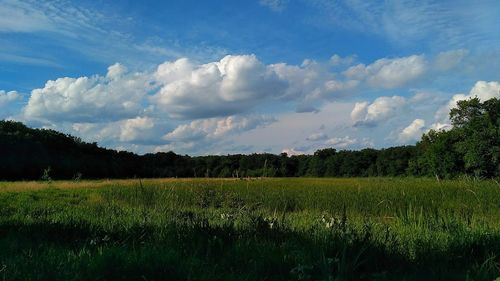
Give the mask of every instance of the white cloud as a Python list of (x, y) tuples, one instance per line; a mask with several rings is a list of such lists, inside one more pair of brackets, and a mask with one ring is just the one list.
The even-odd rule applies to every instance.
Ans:
[(352, 110), (350, 115), (353, 122), (356, 124), (360, 122), (364, 122), (367, 117), (369, 102), (364, 101), (366, 102), (359, 102), (355, 103), (353, 110)]
[(276, 120), (272, 117), (260, 115), (254, 115), (245, 117), (237, 116), (231, 116), (224, 118), (214, 118), (195, 120), (187, 124), (181, 125), (176, 128), (172, 131), (166, 134), (163, 138), (166, 140), (174, 142), (184, 142), (204, 140), (217, 140), (229, 135), (238, 133), (269, 125)]
[(416, 80), (423, 76), (427, 69), (427, 62), (423, 55), (413, 55), (411, 56), (391, 59), (385, 58), (377, 60), (373, 63), (367, 66), (363, 64), (358, 64), (347, 69), (343, 74), (348, 78), (354, 80), (365, 80), (370, 86), (378, 88), (385, 88), (387, 89), (400, 87)]
[(0, 119), (13, 119), (13, 118), (12, 114), (16, 114), (14, 112), (17, 108), (13, 107), (12, 105), (17, 101), (21, 100), (21, 96), (18, 92), (14, 91), (11, 91), (7, 92), (3, 90), (0, 90)]
[(34, 89), (24, 110), (25, 119), (53, 122), (73, 121), (78, 122), (93, 122), (114, 121), (139, 115), (143, 112), (143, 99), (147, 92), (152, 89), (149, 76), (142, 73), (133, 73), (125, 74), (125, 68), (118, 64), (109, 67), (107, 76), (97, 76), (73, 78), (66, 77), (48, 81), (43, 88)]
[[(403, 73), (406, 66), (426, 62), (423, 56), (378, 60), (368, 66), (362, 65), (353, 66), (342, 75), (330, 62), (321, 63), (306, 59), (301, 65), (277, 64), (263, 64), (253, 55), (238, 55), (203, 64), (195, 63), (185, 58), (161, 64), (154, 70), (143, 72), (130, 72), (124, 65), (117, 63), (109, 67), (106, 74), (75, 78), (66, 77), (48, 81), (44, 87), (32, 91), (21, 119), (42, 126), (58, 126), (89, 141), (98, 140), (111, 147), (124, 147), (141, 146), (141, 151), (162, 150), (171, 149), (188, 153), (198, 153), (204, 148), (209, 152), (239, 151), (236, 144), (253, 144), (256, 150), (280, 152), (283, 147), (310, 152), (327, 145), (334, 145), (338, 147), (361, 148), (374, 145), (372, 141), (365, 138), (374, 134), (378, 147), (391, 145), (390, 141), (398, 141), (399, 133), (393, 128), (403, 128), (415, 118), (434, 114), (442, 102), (440, 97), (443, 93), (432, 90), (410, 90), (416, 95), (407, 98), (400, 96), (381, 96), (372, 101), (363, 101), (356, 103), (329, 103), (348, 94), (352, 97), (368, 87), (380, 88), (383, 83), (376, 87), (371, 81), (384, 81), (380, 78)], [(498, 86), (497, 82), (479, 81), (470, 93), (490, 96)], [(276, 115), (276, 108), (285, 109), (279, 113), (279, 120), (264, 120), (258, 116), (269, 113)], [(437, 118), (429, 128), (442, 128), (447, 123)], [(314, 132), (310, 129), (326, 123), (329, 129)], [(303, 113), (285, 112), (294, 108)], [(327, 139), (338, 135), (347, 137)], [(393, 131), (393, 137), (386, 138)]]
[(125, 120), (121, 127), (120, 137), (120, 141), (128, 142), (129, 141), (133, 141), (139, 139), (143, 134), (147, 134), (147, 131), (153, 128), (155, 124), (152, 118), (144, 117), (136, 117), (136, 118)]
[(121, 64), (120, 63), (116, 63), (108, 67), (107, 77), (112, 80), (118, 79), (123, 77), (123, 75), (127, 72), (127, 68)]
[(407, 103), (406, 99), (400, 96), (394, 96), (390, 97), (380, 97), (376, 99), (370, 104), (368, 102), (364, 102), (356, 103), (351, 113), (351, 118), (355, 126), (376, 126), (379, 122), (384, 121), (398, 114), (403, 108)]
[(288, 3), (288, 0), (259, 0), (259, 4), (263, 6), (265, 6), (272, 10), (272, 11), (279, 12), (283, 11), (287, 7)]
[(156, 73), (157, 80), (163, 85), (159, 92), (151, 99), (160, 105), (171, 117), (189, 119), (222, 116), (227, 116), (239, 112), (246, 111), (263, 100), (283, 95), (287, 87), (287, 83), (278, 77), (274, 71), (268, 66), (263, 65), (254, 55), (244, 55), (240, 56), (226, 56), (222, 60), (201, 65), (195, 65), (186, 59), (180, 59), (174, 62), (168, 62), (159, 66)]
[(18, 92), (14, 91), (11, 91), (7, 92), (3, 90), (0, 90), (0, 107), (8, 105), (10, 103), (20, 99), (21, 97)]
[(467, 99), (471, 97), (477, 97), (482, 101), (484, 101), (493, 98), (499, 98), (500, 96), (500, 83), (495, 81), (488, 82), (486, 81), (477, 81), (471, 90), (468, 96), (464, 98)]
[(399, 141), (403, 143), (407, 143), (411, 141), (415, 141), (419, 139), (421, 139), (420, 138), (424, 132), (425, 125), (425, 121), (422, 119), (415, 119), (413, 122), (401, 131), (398, 137)]

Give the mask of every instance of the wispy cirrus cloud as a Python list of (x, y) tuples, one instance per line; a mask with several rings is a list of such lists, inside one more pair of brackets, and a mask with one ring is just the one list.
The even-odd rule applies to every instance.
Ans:
[(495, 0), (474, 2), (460, 1), (452, 3), (445, 1), (433, 1), (429, 0), (423, 1), (410, 0), (400, 1), (370, 1), (348, 0), (339, 1), (313, 0), (308, 2), (321, 16), (310, 18), (309, 22), (322, 27), (332, 26), (354, 31), (375, 34), (400, 45), (410, 46), (416, 42), (423, 43), (435, 49), (441, 46), (448, 48), (458, 48), (478, 46), (482, 48), (486, 47), (498, 49), (500, 38), (498, 10), (500, 4)]
[(272, 11), (279, 12), (283, 11), (287, 7), (288, 3), (288, 0), (259, 0), (259, 4), (263, 6), (265, 6), (272, 10)]
[[(134, 66), (142, 67), (168, 59), (173, 59), (186, 56), (198, 59), (203, 59), (226, 53), (225, 49), (214, 46), (190, 46), (156, 37), (138, 36), (131, 31), (132, 26), (138, 24), (133, 17), (123, 17), (108, 10), (100, 10), (89, 5), (67, 0), (56, 1), (12, 0), (0, 1), (0, 34), (3, 34), (0, 61), (15, 63), (21, 65), (42, 65), (50, 67), (60, 67), (68, 64), (68, 56), (73, 55), (79, 59), (108, 64), (117, 61)], [(14, 36), (17, 40), (7, 40), (10, 36)], [(30, 43), (20, 44), (23, 40)]]

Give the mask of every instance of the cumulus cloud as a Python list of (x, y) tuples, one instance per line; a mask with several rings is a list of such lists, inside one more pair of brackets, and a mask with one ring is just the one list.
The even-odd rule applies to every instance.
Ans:
[(108, 67), (107, 77), (112, 80), (118, 79), (123, 77), (123, 75), (127, 72), (127, 68), (121, 64), (120, 63), (116, 63)]
[[(221, 141), (222, 137), (269, 124), (273, 122), (272, 118), (258, 118), (254, 115), (243, 117), (244, 112), (250, 111), (263, 104), (289, 103), (304, 111), (317, 111), (315, 105), (321, 105), (321, 101), (313, 101), (324, 97), (324, 93), (338, 91), (343, 87), (340, 83), (336, 84), (333, 76), (324, 65), (307, 60), (300, 66), (282, 64), (266, 65), (262, 63), (253, 55), (242, 55), (238, 56), (227, 56), (218, 61), (201, 64), (196, 64), (185, 58), (161, 64), (154, 71), (133, 73), (129, 71), (124, 65), (117, 63), (109, 67), (106, 74), (75, 78), (65, 77), (48, 81), (44, 87), (33, 90), (27, 104), (23, 109), (23, 119), (47, 126), (59, 126), (69, 132), (81, 136), (92, 136), (96, 140), (121, 146), (125, 143), (145, 143), (147, 138), (156, 138), (170, 147), (176, 146), (192, 150), (195, 146), (203, 143)], [(181, 125), (165, 135), (165, 130), (180, 123), (177, 119), (195, 120), (187, 124)], [(345, 82), (345, 88), (354, 87), (350, 82)]]
[(389, 58), (380, 59), (369, 65), (361, 64), (356, 65), (349, 68), (345, 71), (343, 73), (347, 78), (355, 80), (366, 81), (370, 86), (387, 89), (400, 87), (421, 78), (426, 72), (428, 63), (423, 55), (414, 55), (406, 57), (389, 59)]
[[(316, 111), (317, 106), (325, 100), (330, 100), (340, 95), (354, 93), (362, 83), (376, 87), (389, 88), (399, 86), (415, 79), (424, 73), (426, 61), (422, 56), (412, 56), (394, 59), (380, 59), (367, 66), (360, 64), (351, 67), (344, 72), (345, 79), (339, 79), (338, 73), (332, 72), (328, 65), (306, 59), (301, 65), (291, 65), (283, 63), (266, 65), (259, 61), (255, 55), (229, 55), (220, 60), (203, 64), (196, 64), (185, 58), (160, 64), (154, 72), (130, 73), (125, 66), (118, 63), (109, 67), (106, 75), (74, 78), (66, 77), (48, 81), (43, 88), (34, 89), (24, 111), (25, 119), (54, 122), (59, 121), (92, 122), (107, 120), (114, 121), (141, 116), (144, 110), (152, 109), (171, 118), (191, 120), (201, 118), (224, 117), (250, 111), (259, 105), (278, 101), (296, 104), (297, 111), (302, 112)], [(377, 113), (377, 103), (367, 106), (368, 115), (365, 123), (382, 119), (374, 115), (384, 116), (385, 113)], [(330, 63), (345, 63), (346, 58), (333, 56)]]
[(331, 75), (322, 65), (313, 61), (307, 60), (300, 65), (292, 65), (281, 63), (270, 65), (270, 68), (283, 80), (288, 82), (288, 86), (282, 98), (289, 99), (319, 97), (324, 93), (323, 84)]
[(354, 126), (376, 126), (379, 122), (384, 121), (396, 115), (405, 106), (407, 102), (405, 98), (398, 96), (387, 97), (383, 96), (376, 99), (370, 104), (367, 102), (360, 102), (356, 103), (351, 113), (351, 118), (354, 123)]
[[(44, 87), (33, 90), (27, 104), (22, 111), (22, 120), (46, 126), (59, 126), (79, 136), (93, 136), (85, 139), (105, 140), (111, 146), (129, 147), (141, 144), (160, 145), (157, 150), (171, 149), (194, 153), (201, 147), (214, 147), (228, 141), (226, 137), (236, 141), (243, 132), (266, 126), (275, 120), (259, 118), (257, 114), (275, 112), (277, 107), (296, 109), (300, 113), (291, 125), (301, 127), (293, 133), (294, 142), (282, 143), (282, 135), (288, 134), (291, 127), (282, 131), (273, 149), (278, 152), (284, 147), (296, 147), (300, 143), (305, 146), (334, 145), (338, 147), (357, 147), (370, 146), (371, 141), (363, 139), (364, 130), (351, 128), (349, 116), (355, 127), (373, 127), (389, 120), (394, 128), (402, 127), (417, 116), (410, 116), (404, 120), (394, 120), (404, 110), (418, 110), (432, 116), (439, 105), (437, 92), (421, 91), (416, 93), (414, 97), (382, 96), (370, 102), (342, 103), (342, 112), (336, 111), (328, 112), (324, 104), (346, 95), (355, 96), (359, 91), (398, 87), (416, 80), (438, 66), (445, 68), (459, 61), (460, 52), (456, 51), (438, 55), (435, 63), (428, 63), (423, 55), (389, 59), (381, 59), (367, 65), (361, 64), (351, 66), (355, 58), (345, 58), (335, 55), (327, 62), (305, 60), (299, 66), (284, 63), (264, 64), (254, 55), (242, 55), (226, 56), (219, 60), (201, 64), (185, 58), (163, 63), (151, 71), (131, 72), (124, 65), (117, 63), (109, 67), (106, 74), (75, 78), (65, 77), (48, 81)], [(304, 129), (303, 119), (309, 118), (323, 122), (332, 115), (339, 124), (335, 131), (306, 135), (310, 130)], [(479, 81), (470, 94), (490, 95), (498, 83)], [(0, 92), (0, 103), (17, 95)], [(350, 137), (327, 139), (334, 134), (349, 135)], [(436, 126), (441, 128), (447, 123), (436, 118)], [(274, 135), (277, 129), (271, 129), (268, 133)], [(391, 140), (397, 140), (399, 132)], [(380, 126), (385, 135), (387, 130)]]
[(136, 117), (136, 118), (125, 120), (121, 126), (120, 139), (122, 141), (133, 141), (139, 139), (143, 134), (147, 134), (147, 131), (153, 128), (155, 124), (152, 118), (144, 117)]
[(172, 131), (166, 134), (163, 138), (166, 140), (174, 142), (185, 142), (202, 140), (213, 140), (220, 139), (226, 136), (253, 129), (266, 126), (274, 122), (276, 118), (261, 115), (245, 116), (232, 116), (224, 118), (212, 118), (199, 120), (195, 120), (187, 124), (180, 125)]
[(107, 76), (97, 76), (73, 78), (66, 77), (48, 81), (43, 88), (34, 89), (24, 110), (24, 118), (44, 121), (57, 122), (71, 121), (78, 122), (93, 122), (114, 121), (137, 116), (143, 111), (143, 98), (152, 88), (149, 76), (143, 73), (131, 73), (125, 74), (126, 70), (123, 66), (116, 64), (109, 67)]
[(366, 119), (368, 111), (369, 102), (365, 102), (367, 101), (363, 102), (359, 102), (355, 103), (355, 105), (350, 115), (351, 115), (351, 119), (353, 120), (354, 124), (357, 124), (364, 121)]
[(85, 136), (86, 140), (89, 135), (93, 137), (89, 140), (108, 143), (109, 142), (135, 143), (148, 144), (154, 144), (165, 143), (165, 141), (161, 139), (162, 133), (162, 128), (158, 126), (155, 119), (148, 117), (136, 117), (112, 122), (92, 123), (78, 122), (71, 125), (70, 131), (78, 135)]
[(21, 96), (18, 92), (14, 91), (9, 91), (7, 92), (3, 90), (0, 90), (0, 119), (6, 118), (8, 119), (12, 119), (12, 114), (15, 114), (13, 109), (11, 105), (12, 105), (17, 101), (21, 100)]
[(10, 103), (20, 99), (21, 97), (19, 93), (15, 91), (11, 91), (7, 92), (3, 90), (0, 90), (0, 107), (8, 105)]
[(415, 119), (412, 123), (402, 130), (399, 135), (398, 138), (400, 142), (405, 143), (418, 140), (422, 135), (424, 132), (425, 125), (425, 121), (422, 119)]
[(162, 138), (167, 144), (156, 146), (154, 152), (168, 151), (172, 150), (178, 153), (203, 154), (216, 154), (247, 150), (253, 146), (233, 142), (229, 138), (247, 131), (251, 131), (255, 129), (265, 127), (277, 120), (272, 117), (261, 115), (251, 115), (249, 116), (231, 116), (223, 118), (212, 118), (195, 120), (188, 123), (179, 125), (173, 130), (162, 136)]
[(226, 56), (220, 61), (196, 66), (187, 59), (180, 59), (174, 62), (168, 62), (159, 66), (155, 74), (156, 79), (162, 86), (159, 92), (151, 98), (161, 106), (171, 117), (187, 119), (226, 116), (247, 110), (262, 100), (283, 95), (287, 87), (287, 83), (283, 80), (268, 66), (263, 65), (254, 55), (244, 55), (240, 56)]

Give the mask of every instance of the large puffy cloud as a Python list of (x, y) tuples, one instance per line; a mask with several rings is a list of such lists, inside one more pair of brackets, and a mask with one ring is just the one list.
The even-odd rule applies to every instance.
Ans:
[(137, 116), (143, 111), (143, 98), (152, 88), (149, 76), (142, 73), (126, 73), (126, 69), (118, 63), (109, 67), (107, 76), (97, 76), (73, 78), (66, 77), (48, 81), (43, 88), (34, 89), (24, 110), (25, 119), (55, 122), (71, 121), (76, 122), (93, 122), (114, 121)]
[[(400, 87), (438, 69), (432, 61), (428, 63), (423, 56), (413, 56), (402, 58), (377, 60), (371, 64), (350, 67), (355, 59), (335, 56), (328, 62), (323, 63), (307, 60), (298, 66), (284, 63), (264, 64), (253, 55), (225, 56), (218, 61), (199, 64), (184, 58), (162, 64), (152, 71), (134, 74), (120, 64), (109, 66), (107, 74), (76, 78), (62, 78), (47, 82), (43, 88), (33, 90), (23, 113), (24, 120), (45, 126), (57, 126), (91, 141), (97, 140), (110, 147), (132, 147), (129, 145), (143, 145), (140, 151), (171, 150), (197, 154), (205, 148), (204, 154), (217, 151), (230, 151), (238, 145), (251, 143), (257, 150), (279, 152), (284, 147), (310, 152), (325, 146), (333, 145), (339, 148), (359, 148), (372, 144), (365, 139), (376, 130), (378, 146), (390, 145), (382, 136), (386, 137), (393, 128), (403, 128), (414, 119), (427, 115), (432, 116), (440, 103), (430, 101), (438, 96), (437, 91), (430, 94), (417, 93), (412, 99), (399, 96), (382, 96), (370, 102), (344, 103), (331, 111), (324, 105), (343, 96), (355, 96), (359, 91), (366, 90), (379, 93), (384, 88)], [(262, 119), (259, 114), (271, 114), (277, 116), (292, 107), (296, 107), (295, 120), (289, 124), (273, 122), (274, 118)], [(442, 68), (457, 64), (460, 53), (440, 54)], [(275, 143), (269, 143), (269, 137), (255, 136), (251, 141), (245, 131), (258, 132), (277, 136)], [(310, 130), (325, 122), (337, 126), (321, 133)], [(372, 127), (388, 120), (391, 125), (363, 130), (360, 126)], [(478, 91), (482, 92), (495, 87), (485, 82), (485, 86), (477, 85)], [(403, 109), (413, 111), (404, 118), (395, 118)], [(391, 141), (397, 141), (400, 132), (395, 130)], [(306, 124), (301, 123), (306, 117), (316, 121)], [(416, 108), (424, 115), (415, 116)], [(327, 136), (347, 136), (351, 137), (331, 138)], [(352, 128), (349, 117), (357, 128)], [(278, 123), (285, 127), (277, 128)]]
[(400, 142), (405, 143), (409, 142), (410, 141), (414, 141), (420, 139), (420, 138), (424, 132), (425, 125), (425, 121), (422, 119), (415, 119), (414, 121), (400, 132), (398, 138)]
[[(114, 121), (141, 116), (144, 110), (153, 110), (170, 118), (185, 119), (224, 117), (252, 110), (259, 105), (275, 102), (295, 103), (298, 112), (306, 112), (317, 111), (317, 107), (325, 100), (330, 100), (340, 95), (353, 94), (362, 86), (389, 88), (400, 86), (418, 78), (425, 72), (426, 62), (423, 56), (412, 56), (394, 59), (380, 59), (367, 66), (359, 64), (346, 70), (343, 77), (330, 68), (331, 63), (324, 64), (306, 59), (301, 65), (291, 65), (283, 63), (266, 65), (259, 61), (255, 55), (225, 56), (219, 61), (202, 64), (196, 64), (185, 58), (159, 65), (154, 72), (130, 73), (123, 65), (117, 64), (110, 66), (106, 75), (74, 78), (66, 77), (48, 81), (43, 88), (34, 89), (24, 111), (25, 119), (54, 122), (62, 121), (85, 122)], [(355, 59), (347, 59), (334, 56), (332, 60), (337, 64), (347, 66)]]
[(369, 65), (359, 64), (351, 67), (344, 71), (344, 74), (347, 78), (356, 80), (365, 81), (371, 86), (379, 88), (397, 88), (414, 81), (423, 76), (426, 72), (428, 63), (423, 55), (412, 55), (412, 56), (390, 59), (386, 58), (380, 59)]
[(406, 99), (400, 96), (393, 96), (391, 97), (380, 97), (376, 99), (370, 104), (367, 102), (360, 102), (356, 103), (351, 113), (351, 118), (355, 126), (376, 126), (379, 122), (384, 121), (396, 115), (407, 103)]
[(188, 119), (227, 116), (239, 112), (245, 111), (265, 99), (281, 96), (285, 93), (288, 84), (283, 80), (268, 66), (263, 65), (254, 55), (243, 55), (241, 56), (226, 56), (221, 61), (200, 65), (196, 65), (185, 59), (180, 59), (174, 62), (168, 62), (159, 66), (156, 73), (156, 77), (159, 83), (163, 85), (160, 90), (151, 100), (160, 105), (171, 117)]

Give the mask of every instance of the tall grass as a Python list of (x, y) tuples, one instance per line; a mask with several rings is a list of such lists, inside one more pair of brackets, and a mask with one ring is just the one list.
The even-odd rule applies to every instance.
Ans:
[(348, 179), (260, 179), (248, 180), (202, 179), (164, 180), (70, 181), (0, 183), (0, 278), (7, 280), (299, 280), (492, 280), (500, 275), (500, 187), (494, 181), (410, 179), (392, 178), (352, 178)]

